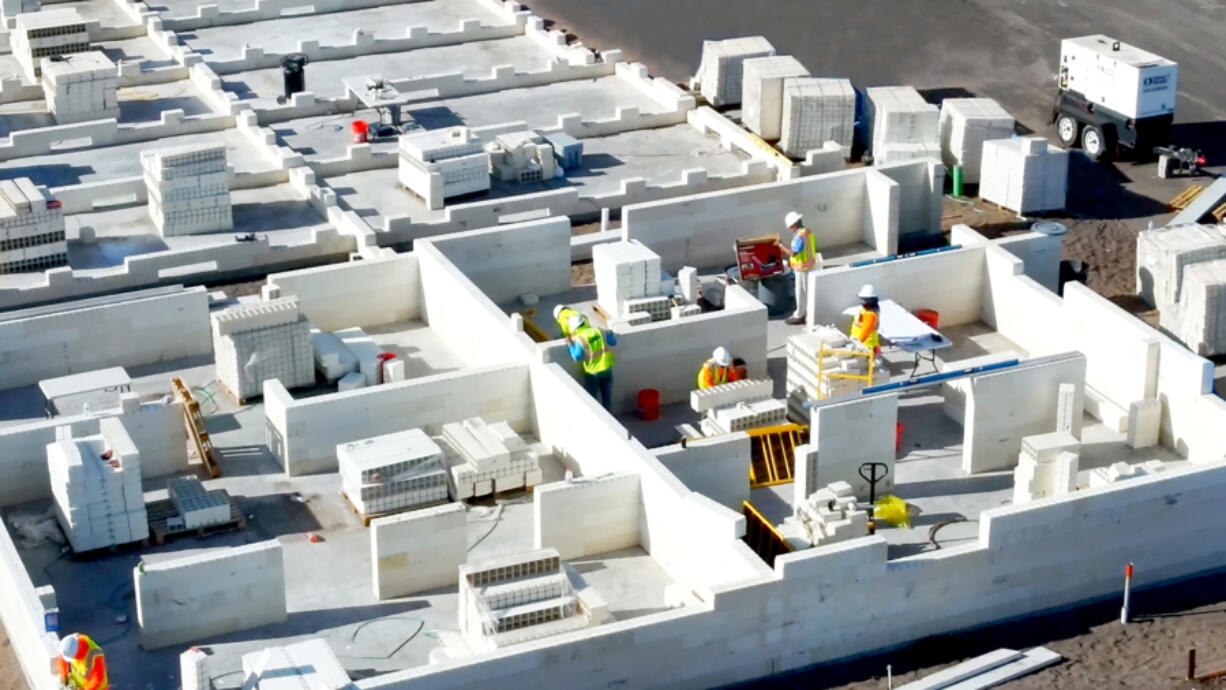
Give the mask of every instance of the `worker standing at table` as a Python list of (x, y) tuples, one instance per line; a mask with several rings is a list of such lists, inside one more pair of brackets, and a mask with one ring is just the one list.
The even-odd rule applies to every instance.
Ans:
[(745, 370), (743, 364), (737, 367), (737, 362), (726, 347), (720, 346), (713, 351), (712, 357), (705, 361), (698, 375), (698, 388), (703, 389), (739, 380), (745, 378)]
[(795, 277), (795, 292), (796, 308), (794, 314), (785, 321), (790, 325), (799, 325), (805, 323), (807, 306), (808, 277), (810, 272), (820, 267), (820, 257), (816, 237), (803, 223), (803, 217), (798, 211), (792, 211), (785, 216), (785, 223), (789, 232), (793, 233), (789, 247), (782, 247), (789, 257), (789, 263)]
[(880, 323), (880, 312), (878, 295), (873, 285), (865, 284), (858, 294), (861, 307), (854, 319), (850, 329), (850, 336), (876, 354), (880, 354), (880, 340), (878, 331)]

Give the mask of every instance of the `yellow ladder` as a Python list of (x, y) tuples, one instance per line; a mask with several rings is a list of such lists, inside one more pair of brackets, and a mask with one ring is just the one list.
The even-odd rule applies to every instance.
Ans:
[(521, 310), (517, 312), (523, 317), (524, 332), (536, 343), (546, 342), (551, 339), (544, 331), (530, 319), (536, 314), (536, 308)]
[(807, 442), (808, 426), (790, 423), (774, 426), (746, 430), (752, 442), (749, 475), (751, 489), (790, 483), (794, 480), (794, 453), (795, 447)]
[[(823, 391), (823, 379), (844, 379), (859, 380), (865, 382), (865, 387), (872, 386), (874, 378), (875, 354), (870, 350), (848, 350), (827, 348), (824, 343), (819, 349), (817, 358), (818, 380), (818, 400), (827, 398)], [(867, 374), (853, 374), (840, 371), (834, 372), (826, 372), (824, 368), (824, 361), (827, 355), (836, 355), (862, 357), (867, 358)]]
[(791, 547), (783, 537), (774, 524), (770, 521), (747, 500), (742, 502), (743, 513), (746, 518), (746, 530), (744, 541), (769, 565), (773, 568), (776, 556), (793, 551)]
[(203, 415), (197, 402), (180, 377), (173, 377), (171, 383), (175, 394), (184, 404), (185, 424), (196, 453), (212, 478), (218, 478), (221, 474), (220, 467), (215, 456), (215, 451), (204, 422)]

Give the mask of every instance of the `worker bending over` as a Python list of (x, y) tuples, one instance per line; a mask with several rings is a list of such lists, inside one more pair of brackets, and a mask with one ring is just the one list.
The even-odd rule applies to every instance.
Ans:
[(858, 294), (861, 307), (853, 321), (850, 330), (850, 336), (875, 354), (880, 354), (880, 345), (878, 332), (880, 320), (879, 302), (877, 293), (873, 285), (865, 284)]
[(816, 238), (812, 232), (803, 225), (803, 217), (799, 212), (793, 211), (786, 214), (785, 223), (789, 232), (793, 233), (790, 246), (783, 248), (786, 253), (795, 278), (795, 292), (796, 308), (794, 314), (785, 321), (790, 325), (800, 325), (806, 321), (808, 278), (810, 272), (820, 267), (820, 256)]
[(557, 305), (553, 311), (553, 315), (563, 338), (569, 338), (572, 334), (569, 324), (571, 317), (579, 317), (586, 326), (586, 317), (580, 312), (566, 305)]
[(62, 684), (75, 690), (108, 690), (109, 686), (104, 656), (100, 647), (87, 635), (75, 633), (67, 636), (61, 640), (58, 664), (59, 677)]
[(744, 363), (739, 360), (734, 360), (730, 352), (726, 347), (720, 346), (713, 351), (712, 357), (704, 362), (698, 375), (698, 389), (704, 389), (747, 378)]
[(617, 338), (613, 332), (589, 325), (582, 315), (572, 315), (567, 323), (570, 334), (568, 338), (570, 356), (582, 366), (584, 387), (593, 397), (597, 398), (605, 409), (611, 411), (612, 407), (612, 370), (614, 363), (614, 358), (610, 348), (617, 345)]

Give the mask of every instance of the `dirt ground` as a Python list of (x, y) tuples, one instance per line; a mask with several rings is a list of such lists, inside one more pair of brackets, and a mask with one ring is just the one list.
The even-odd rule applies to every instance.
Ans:
[(0, 690), (26, 690), (26, 684), (4, 627), (0, 624)]

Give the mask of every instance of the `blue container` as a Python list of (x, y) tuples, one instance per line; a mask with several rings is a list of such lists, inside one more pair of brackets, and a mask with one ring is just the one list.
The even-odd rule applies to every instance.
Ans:
[(544, 134), (544, 139), (553, 146), (555, 158), (564, 171), (578, 168), (582, 166), (583, 150), (583, 144), (575, 138), (562, 132)]
[(44, 626), (46, 632), (58, 633), (60, 630), (60, 624), (58, 608), (46, 610), (44, 613)]

